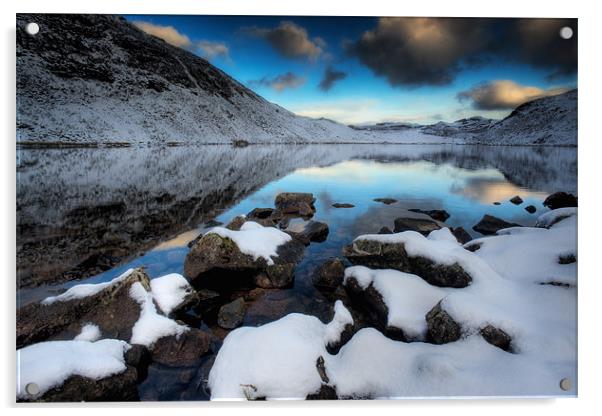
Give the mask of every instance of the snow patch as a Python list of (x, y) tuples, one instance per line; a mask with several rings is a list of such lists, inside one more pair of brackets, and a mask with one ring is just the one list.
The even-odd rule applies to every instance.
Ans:
[(73, 339), (76, 341), (87, 341), (92, 342), (96, 341), (101, 338), (101, 333), (100, 329), (97, 325), (90, 323), (86, 323), (82, 328), (81, 332)]
[(186, 278), (181, 275), (176, 273), (172, 273), (164, 276), (153, 279), (150, 282), (152, 296), (160, 309), (165, 315), (169, 315), (175, 307), (179, 306), (192, 291), (192, 287)]
[(567, 207), (565, 208), (559, 208), (545, 213), (539, 216), (535, 223), (535, 227), (549, 228), (552, 225), (566, 218), (577, 215), (577, 207)]
[(281, 245), (293, 240), (291, 236), (273, 227), (264, 227), (256, 222), (248, 221), (241, 226), (240, 231), (236, 231), (221, 227), (216, 227), (207, 232), (205, 235), (212, 233), (220, 235), (221, 237), (228, 238), (234, 241), (242, 253), (252, 256), (256, 260), (260, 258), (264, 258), (270, 266), (274, 264), (272, 257), (278, 257), (277, 248)]

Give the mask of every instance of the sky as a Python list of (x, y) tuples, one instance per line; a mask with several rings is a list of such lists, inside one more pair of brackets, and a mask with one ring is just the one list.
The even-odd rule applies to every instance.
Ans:
[[(557, 94), (577, 86), (577, 19), (508, 19), (353, 17), (137, 15), (126, 15), (127, 19), (143, 30), (202, 57), (265, 98), (300, 115), (328, 118), (346, 124), (369, 124), (388, 121), (427, 124), (476, 116), (503, 118), (516, 106), (538, 97)], [(567, 38), (567, 27), (572, 29), (572, 38)]]

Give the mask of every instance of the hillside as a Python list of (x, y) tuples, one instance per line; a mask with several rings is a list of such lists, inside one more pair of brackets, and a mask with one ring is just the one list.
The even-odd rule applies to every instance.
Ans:
[[(264, 99), (203, 59), (187, 51), (170, 45), (160, 39), (147, 34), (120, 17), (103, 15), (69, 15), (17, 15), (17, 130), (19, 142), (49, 142), (94, 143), (112, 142), (143, 143), (179, 142), (190, 143), (219, 143), (242, 139), (251, 142), (343, 141), (353, 139), (369, 141), (373, 139), (346, 126), (324, 119), (317, 120), (298, 116)], [(23, 28), (31, 20), (39, 24), (40, 32), (34, 36), (28, 35)]]

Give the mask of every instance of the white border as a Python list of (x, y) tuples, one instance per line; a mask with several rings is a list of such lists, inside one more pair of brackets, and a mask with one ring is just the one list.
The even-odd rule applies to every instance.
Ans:
[(599, 304), (602, 296), (599, 260), (601, 247), (598, 236), (601, 206), (599, 159), (602, 153), (599, 117), (601, 96), (600, 81), (600, 18), (594, 2), (559, 1), (529, 2), (522, 0), (506, 0), (495, 2), (461, 0), (396, 2), (391, 0), (345, 1), (305, 0), (293, 3), (271, 0), (171, 0), (167, 1), (103, 0), (20, 0), (11, 4), (1, 3), (2, 36), (2, 106), (2, 198), (1, 202), (3, 246), (0, 252), (2, 266), (4, 333), (2, 346), (4, 358), (0, 389), (3, 405), (14, 407), (15, 273), (15, 68), (14, 42), (15, 12), (121, 13), (138, 14), (264, 14), (287, 15), (451, 16), (522, 17), (578, 17), (579, 21), (579, 196), (580, 203), (579, 256), (579, 399), (479, 400), (410, 400), (383, 402), (292, 403), (288, 402), (239, 404), (235, 403), (154, 403), (107, 405), (73, 405), (19, 406), (27, 412), (42, 411), (46, 414), (60, 414), (86, 411), (92, 414), (106, 415), (107, 407), (126, 407), (128, 413), (142, 411), (146, 414), (163, 416), (171, 408), (179, 408), (180, 412), (217, 412), (232, 411), (256, 414), (271, 412), (298, 414), (344, 411), (349, 414), (364, 414), (372, 409), (386, 414), (431, 411), (448, 415), (507, 415), (515, 412), (547, 415), (587, 414), (600, 411), (600, 360), (602, 344)]

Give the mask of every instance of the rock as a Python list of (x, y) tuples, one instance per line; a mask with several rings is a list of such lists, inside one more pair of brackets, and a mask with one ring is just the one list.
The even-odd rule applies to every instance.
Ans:
[(396, 199), (388, 198), (374, 198), (373, 201), (382, 203), (388, 205), (398, 202)]
[(325, 362), (323, 357), (321, 356), (320, 355), (316, 361), (316, 367), (319, 375), (323, 383), (327, 384), (329, 383), (329, 379), (326, 373)]
[(244, 294), (243, 297), (245, 301), (255, 301), (262, 297), (266, 292), (266, 290), (262, 288), (258, 287)]
[(443, 344), (455, 341), (459, 339), (461, 335), (461, 328), (445, 310), (442, 310), (441, 301), (426, 314), (427, 327), (427, 337), (428, 341), (437, 344)]
[(452, 233), (456, 238), (459, 243), (463, 245), (472, 240), (472, 238), (468, 232), (462, 227), (455, 227), (450, 229)]
[(275, 210), (272, 208), (255, 208), (247, 214), (247, 218), (248, 220), (259, 219), (266, 219), (270, 217), (274, 212)]
[(139, 282), (148, 290), (150, 286), (150, 281), (143, 269), (135, 269), (125, 278), (105, 288), (95, 295), (66, 301), (56, 301), (50, 304), (36, 303), (29, 304), (17, 310), (17, 349), (28, 345), (46, 340), (62, 333), (62, 339), (71, 339), (77, 335), (81, 328), (81, 322), (89, 322), (98, 325), (104, 338), (111, 338), (129, 341), (131, 337), (131, 329), (140, 316), (140, 305), (128, 294), (133, 283)]
[(122, 401), (138, 401), (139, 398), (137, 386), (138, 378), (137, 370), (132, 366), (127, 366), (125, 371), (103, 379), (95, 380), (77, 375), (69, 377), (62, 385), (49, 390), (34, 401), (49, 402), (67, 402), (98, 401), (102, 402), (107, 401), (117, 402)]
[(521, 227), (521, 225), (513, 223), (510, 223), (496, 217), (485, 214), (482, 218), (472, 229), (484, 235), (492, 235), (496, 234), (498, 230), (513, 227)]
[(257, 278), (261, 281), (261, 287), (282, 287), (290, 285), (294, 277), (293, 273), (296, 263), (301, 259), (305, 246), (299, 241), (294, 239), (281, 245), (277, 249), (278, 256), (274, 257), (272, 266), (262, 257), (255, 259), (249, 255), (242, 253), (234, 241), (229, 238), (213, 233), (209, 233), (204, 236), (192, 247), (185, 260), (184, 269), (185, 274), (195, 286), (220, 291), (230, 291), (241, 288), (257, 285)]
[(217, 292), (207, 289), (202, 289), (197, 292), (198, 301), (195, 308), (201, 315), (203, 315), (215, 309), (220, 305), (221, 295)]
[(509, 200), (512, 203), (516, 205), (519, 205), (523, 203), (523, 201), (521, 197), (517, 195), (518, 196), (515, 196)]
[(506, 332), (491, 325), (487, 325), (487, 326), (481, 329), (480, 332), (484, 339), (489, 343), (507, 352), (511, 352), (511, 343), (512, 339)]
[(395, 219), (394, 224), (394, 232), (396, 233), (406, 231), (415, 231), (420, 233), (426, 236), (432, 231), (437, 230), (442, 228), (436, 221), (427, 219), (415, 218), (405, 218), (403, 217)]
[(275, 216), (282, 215), (295, 215), (303, 217), (311, 217), (315, 213), (315, 209), (314, 205), (315, 199), (311, 193), (281, 193), (276, 196), (275, 203), (276, 211)]
[(494, 205), (501, 205), (501, 203), (496, 201), (497, 202), (493, 202)]
[(378, 234), (393, 234), (393, 231), (388, 228), (389, 227), (384, 226), (379, 230)]
[(342, 332), (341, 332), (339, 341), (335, 343), (330, 343), (326, 345), (326, 348), (329, 353), (335, 356), (345, 344), (351, 340), (356, 331), (354, 326), (350, 324), (346, 324)]
[(168, 366), (175, 367), (183, 367), (192, 366), (198, 363), (203, 356), (210, 352), (213, 337), (208, 332), (195, 328), (190, 328), (185, 332), (178, 336), (174, 335), (161, 338), (154, 343), (151, 350), (152, 360), (157, 363)]
[(241, 325), (243, 321), (245, 313), (246, 306), (245, 305), (244, 299), (241, 297), (229, 303), (222, 306), (219, 311), (218, 316), (218, 325), (225, 329), (233, 329)]
[(482, 244), (481, 242), (478, 242), (476, 243), (469, 244), (463, 247), (470, 252), (475, 252), (481, 248)]
[(294, 238), (307, 245), (311, 242), (321, 242), (325, 241), (329, 233), (329, 228), (326, 223), (310, 220), (311, 221), (294, 222), (289, 224), (284, 230), (286, 232)]
[(241, 227), (246, 221), (246, 217), (242, 215), (240, 215), (235, 217), (227, 224), (225, 228), (236, 231), (239, 231)]
[(235, 148), (243, 148), (249, 146), (250, 144), (249, 142), (243, 139), (237, 139), (232, 141), (232, 146)]
[(124, 358), (127, 365), (135, 367), (137, 371), (138, 383), (145, 379), (148, 372), (148, 367), (152, 360), (151, 354), (149, 350), (146, 346), (138, 344), (133, 344), (128, 350), (125, 354)]
[(569, 207), (577, 207), (578, 205), (577, 197), (571, 194), (564, 192), (557, 192), (547, 197), (542, 204), (552, 210), (560, 208)]
[(569, 253), (567, 254), (559, 255), (558, 259), (558, 263), (563, 265), (567, 264), (571, 264), (577, 262), (575, 254), (571, 253)]
[(306, 400), (337, 400), (338, 398), (335, 387), (326, 384), (322, 384), (319, 390), (315, 393), (307, 395)]
[(336, 203), (332, 204), (332, 207), (337, 208), (351, 208), (355, 207), (355, 205), (348, 203)]
[(534, 205), (530, 205), (526, 207), (525, 206), (525, 210), (530, 213), (532, 214), (536, 212), (537, 210), (535, 206)]
[(213, 219), (204, 223), (204, 226), (207, 227), (214, 227), (223, 225), (223, 223), (219, 221)]
[(461, 288), (467, 286), (472, 280), (471, 276), (457, 263), (450, 265), (438, 264), (431, 260), (420, 256), (410, 257), (406, 251), (403, 243), (387, 243), (364, 239), (360, 239), (343, 248), (343, 255), (352, 263), (378, 269), (393, 269), (418, 275), (431, 284), (436, 286)]
[(319, 289), (326, 291), (333, 291), (343, 283), (345, 267), (342, 261), (336, 257), (328, 260), (320, 265), (314, 272), (312, 280), (313, 284)]
[(438, 221), (445, 222), (450, 216), (448, 212), (444, 210), (429, 210), (413, 209), (409, 209), (409, 211), (419, 213), (425, 214)]

